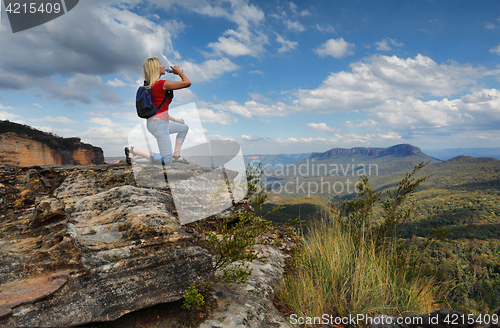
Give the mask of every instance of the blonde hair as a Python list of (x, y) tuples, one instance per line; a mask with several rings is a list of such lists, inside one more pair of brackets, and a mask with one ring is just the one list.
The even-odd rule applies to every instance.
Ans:
[(155, 57), (151, 57), (153, 58), (148, 58), (144, 63), (143, 65), (144, 73), (145, 80), (149, 83), (148, 88), (151, 89), (156, 82), (160, 80), (160, 71), (161, 63), (159, 59)]

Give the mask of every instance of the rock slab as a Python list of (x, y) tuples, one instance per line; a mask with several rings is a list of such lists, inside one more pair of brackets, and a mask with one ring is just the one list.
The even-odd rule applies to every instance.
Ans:
[(102, 165), (73, 167), (47, 166), (20, 168), (0, 167), (0, 327), (69, 327), (88, 323), (114, 320), (126, 313), (157, 304), (181, 299), (188, 286), (194, 282), (203, 282), (209, 278), (212, 258), (207, 251), (194, 245), (191, 236), (178, 221), (173, 201), (168, 189), (157, 189), (140, 188), (135, 185), (132, 171), (127, 167)]

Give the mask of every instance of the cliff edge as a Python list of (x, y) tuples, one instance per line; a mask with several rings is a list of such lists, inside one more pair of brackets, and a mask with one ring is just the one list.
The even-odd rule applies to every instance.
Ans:
[(81, 142), (80, 138), (63, 138), (33, 128), (28, 126), (7, 121), (0, 121), (0, 165), (7, 166), (15, 166), (24, 167), (38, 165), (81, 165), (104, 164), (104, 157), (102, 149), (85, 143)]

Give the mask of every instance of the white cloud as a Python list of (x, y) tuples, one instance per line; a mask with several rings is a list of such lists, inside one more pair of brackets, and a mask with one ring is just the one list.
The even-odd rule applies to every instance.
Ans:
[(375, 42), (376, 48), (376, 50), (381, 51), (387, 51), (392, 50), (391, 46), (390, 48), (386, 39), (384, 39), (379, 42)]
[(331, 127), (330, 127), (325, 123), (307, 123), (306, 125), (310, 128), (316, 131), (319, 131), (334, 132), (338, 130)]
[(243, 135), (242, 134), (241, 139), (246, 141), (249, 142), (253, 142), (262, 140), (263, 138), (252, 135)]
[(389, 99), (404, 99), (408, 96), (419, 97), (425, 94), (444, 97), (463, 91), (476, 84), (476, 80), (484, 76), (494, 74), (483, 67), (475, 67), (453, 63), (439, 65), (430, 58), (419, 54), (414, 58), (400, 58), (396, 56), (382, 56), (378, 55), (367, 58), (363, 61), (350, 64), (351, 72), (344, 72), (332, 73), (318, 88), (310, 90), (298, 90), (296, 94), (300, 107), (307, 111), (325, 112), (332, 112), (346, 110), (366, 110), (382, 104)]
[(105, 83), (110, 86), (115, 88), (118, 87), (128, 87), (137, 88), (140, 84), (135, 83), (137, 82), (130, 83), (130, 82), (128, 83), (124, 81), (117, 78), (113, 79), (115, 80), (110, 80)]
[(398, 43), (396, 40), (388, 38), (389, 39), (385, 38), (387, 39), (384, 39), (379, 42), (375, 42), (377, 52), (378, 51), (389, 51), (393, 49), (388, 45), (391, 44), (392, 46), (401, 47), (405, 44), (401, 43)]
[(240, 27), (236, 31), (231, 29), (226, 31), (223, 36), (219, 37), (217, 42), (212, 42), (207, 45), (214, 51), (214, 55), (220, 55), (223, 53), (233, 57), (242, 56), (250, 56), (257, 57), (266, 51), (265, 50), (264, 45), (269, 44), (267, 35), (261, 32), (251, 33), (248, 27)]
[(46, 116), (44, 118), (38, 119), (32, 119), (35, 121), (42, 121), (48, 123), (66, 124), (73, 123), (79, 123), (76, 121), (74, 121), (66, 117), (60, 116), (56, 117)]
[(69, 101), (76, 100), (86, 104), (91, 104), (94, 98), (104, 103), (116, 105), (123, 104), (124, 100), (114, 89), (102, 81), (101, 77), (97, 76), (78, 74), (76, 76), (67, 80), (66, 82), (58, 82), (54, 81), (46, 85), (39, 86), (44, 92), (44, 97), (50, 99), (55, 99), (63, 101)]
[[(123, 119), (131, 121), (140, 122), (141, 118), (138, 117), (136, 111), (131, 109), (131, 110), (123, 112), (115, 112), (111, 113), (112, 116), (121, 119)], [(91, 115), (97, 115), (95, 114), (88, 114)]]
[(178, 104), (184, 104), (192, 102), (196, 100), (197, 96), (189, 89), (179, 89), (181, 90), (176, 90), (174, 94), (175, 102)]
[(74, 131), (69, 129), (60, 129), (49, 126), (31, 126), (34, 128), (38, 130), (46, 132), (51, 133), (57, 134), (61, 136), (61, 135), (65, 135), (67, 136), (73, 134), (74, 136)]
[(281, 48), (277, 51), (280, 52), (288, 52), (293, 50), (297, 48), (298, 44), (298, 42), (291, 41), (284, 39), (281, 35), (277, 34), (276, 35), (276, 41), (281, 44)]
[[(29, 30), (22, 33), (3, 35), (0, 41), (2, 52), (0, 59), (0, 88), (9, 89), (29, 89), (35, 85), (42, 86), (49, 90), (59, 87), (60, 83), (49, 78), (57, 74), (66, 77), (81, 73), (87, 75), (100, 74), (104, 75), (124, 71), (140, 73), (140, 64), (149, 56), (159, 56), (163, 53), (174, 55), (170, 34), (163, 25), (157, 24), (126, 9), (127, 5), (117, 1), (102, 1), (98, 5), (80, 2), (78, 9), (78, 15), (65, 15), (41, 26), (37, 29), (47, 33), (38, 33), (34, 30)], [(27, 62), (33, 62), (33, 58), (37, 58), (36, 65), (26, 65)], [(85, 25), (85, 30), (80, 29)], [(134, 43), (134, 47), (129, 46)]]
[(90, 122), (101, 125), (109, 127), (114, 127), (118, 125), (110, 119), (106, 117), (94, 117), (90, 119)]
[(249, 119), (254, 116), (261, 117), (281, 117), (288, 116), (292, 114), (299, 109), (281, 102), (275, 102), (271, 104), (265, 104), (258, 102), (254, 100), (244, 102), (246, 103), (242, 104), (235, 101), (224, 101), (217, 104), (207, 104), (206, 108), (207, 107), (211, 107), (217, 110), (237, 114)]
[[(6, 120), (13, 121), (19, 119), (17, 118), (22, 118), (19, 115), (4, 111), (0, 111), (0, 120)], [(0, 104), (0, 109), (12, 109), (10, 108), (6, 108), (1, 105)]]
[(341, 58), (354, 53), (352, 49), (354, 49), (355, 45), (347, 42), (341, 37), (337, 39), (331, 39), (327, 40), (324, 44), (315, 49), (314, 48), (314, 52), (323, 58), (327, 56), (331, 56), (335, 58)]
[(38, 103), (33, 103), (33, 105), (39, 107), (39, 108), (43, 108), (43, 106)]
[(248, 72), (250, 73), (248, 74), (255, 74), (264, 75), (264, 73), (260, 70), (253, 70)]
[(206, 108), (198, 108), (198, 112), (200, 117), (200, 120), (205, 123), (219, 123), (224, 125), (228, 125), (234, 122), (236, 122), (239, 120), (237, 118), (229, 114), (222, 111), (220, 111), (216, 112), (210, 109)]
[[(258, 24), (262, 22), (265, 16), (263, 11), (255, 5), (249, 5), (247, 1), (241, 0), (219, 1), (216, 2), (207, 0), (197, 1), (191, 1), (178, 0), (175, 3), (188, 9), (203, 15), (206, 15), (210, 17), (223, 17), (241, 26), (247, 26), (251, 24)], [(157, 2), (163, 6), (168, 6), (168, 2), (161, 0)]]
[(439, 100), (423, 101), (412, 97), (408, 97), (401, 101), (392, 99), (386, 101), (369, 112), (368, 116), (371, 120), (376, 121), (379, 127), (390, 129), (409, 135), (427, 133), (441, 133), (452, 134), (464, 131), (474, 131), (499, 130), (500, 122), (500, 91), (495, 89), (484, 89), (464, 96), (459, 99), (450, 100), (446, 98)]
[(403, 138), (397, 133), (395, 132), (390, 132), (386, 134), (377, 134), (377, 135), (380, 139), (391, 140), (398, 140)]
[(499, 55), (500, 55), (500, 45), (496, 47), (491, 49), (490, 50), (491, 53), (495, 53)]
[(496, 29), (496, 27), (493, 23), (487, 22), (485, 24), (485, 28), (488, 29)]
[(228, 72), (236, 71), (239, 67), (239, 66), (230, 61), (228, 58), (221, 58), (219, 59), (214, 59), (205, 61), (201, 64), (197, 64), (187, 61), (183, 61), (181, 64), (185, 73), (189, 77), (192, 82), (204, 82), (212, 80)]
[(95, 146), (103, 148), (106, 156), (112, 156), (108, 154), (123, 154), (123, 147), (127, 145), (128, 139), (128, 135), (131, 129), (129, 128), (118, 128), (114, 129), (110, 127), (90, 127), (87, 131), (79, 133), (78, 135), (83, 142), (91, 144)]
[(0, 105), (0, 109), (14, 109), (10, 106), (5, 106), (1, 104)]
[(285, 20), (284, 23), (288, 30), (298, 33), (302, 32), (306, 30), (306, 27), (299, 22), (297, 21)]
[(330, 25), (329, 24), (325, 26), (321, 26), (317, 23), (315, 26), (317, 30), (323, 33), (334, 33), (336, 32), (335, 28)]

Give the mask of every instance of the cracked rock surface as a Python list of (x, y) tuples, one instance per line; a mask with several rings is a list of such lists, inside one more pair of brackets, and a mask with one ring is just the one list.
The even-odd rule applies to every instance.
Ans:
[[(169, 188), (141, 188), (136, 185), (131, 169), (122, 165), (100, 165), (96, 166), (46, 166), (19, 168), (0, 166), (0, 327), (67, 327), (93, 322), (110, 321), (130, 312), (157, 304), (181, 299), (185, 290), (193, 281), (202, 282), (208, 279), (212, 259), (208, 252), (192, 243), (192, 238), (178, 221)], [(198, 168), (189, 168), (191, 174)], [(171, 170), (182, 171), (182, 167)]]

